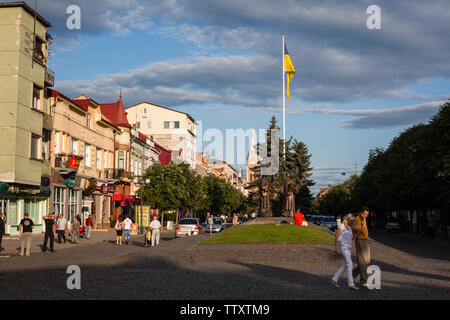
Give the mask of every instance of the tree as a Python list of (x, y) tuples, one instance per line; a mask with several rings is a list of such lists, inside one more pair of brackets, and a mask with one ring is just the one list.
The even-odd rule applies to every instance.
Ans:
[(155, 164), (147, 169), (142, 178), (144, 180), (149, 179), (150, 183), (142, 186), (138, 191), (138, 193), (145, 205), (150, 205), (151, 207), (163, 210), (168, 210), (180, 208), (185, 204), (189, 195), (189, 192), (186, 187), (187, 178), (184, 173), (182, 167), (173, 163), (167, 165)]
[[(308, 152), (307, 146), (302, 142), (296, 140), (292, 143), (292, 137), (286, 141), (280, 138), (278, 140), (278, 151), (272, 145), (272, 136), (276, 131), (280, 129), (277, 124), (276, 118), (272, 116), (266, 135), (266, 141), (257, 145), (258, 154), (262, 156), (262, 161), (259, 162), (258, 165), (251, 169), (257, 180), (248, 186), (250, 189), (257, 188), (261, 177), (262, 168), (270, 166), (269, 160), (274, 153), (278, 156), (279, 168), (278, 172), (270, 176), (270, 182), (280, 189), (287, 174), (294, 178), (300, 190), (296, 197), (296, 206), (305, 212), (308, 212), (312, 198), (309, 187), (313, 185), (313, 181), (308, 178), (311, 176), (310, 160), (311, 156)], [(281, 196), (278, 199), (272, 202), (272, 209), (274, 216), (281, 215), (282, 205)], [(249, 197), (252, 206), (255, 211), (259, 206), (259, 191), (251, 193)]]

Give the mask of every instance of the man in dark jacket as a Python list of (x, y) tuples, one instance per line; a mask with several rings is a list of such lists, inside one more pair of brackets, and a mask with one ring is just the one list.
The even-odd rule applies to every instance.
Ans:
[(45, 225), (45, 229), (44, 242), (42, 248), (43, 252), (47, 251), (47, 243), (50, 237), (50, 244), (49, 244), (51, 253), (56, 251), (53, 248), (54, 244), (54, 240), (55, 228), (56, 227), (55, 222), (55, 215), (53, 214), (48, 214), (48, 215), (44, 217)]
[(0, 212), (0, 252), (4, 251), (4, 248), (2, 246), (2, 238), (5, 233), (5, 221), (3, 219), (3, 213)]

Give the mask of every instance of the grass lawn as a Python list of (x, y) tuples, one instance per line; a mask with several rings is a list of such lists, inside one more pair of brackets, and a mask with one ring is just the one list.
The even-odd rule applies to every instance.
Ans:
[(294, 243), (317, 244), (334, 244), (334, 237), (328, 233), (314, 228), (294, 225), (272, 225), (258, 224), (256, 225), (245, 225), (233, 227), (222, 232), (200, 243), (203, 244), (226, 243), (247, 243), (256, 242), (279, 243)]

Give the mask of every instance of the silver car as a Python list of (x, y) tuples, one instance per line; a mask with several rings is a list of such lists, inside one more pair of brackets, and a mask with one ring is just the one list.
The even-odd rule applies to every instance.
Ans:
[[(213, 219), (212, 232), (220, 232), (225, 229), (224, 228), (222, 219), (217, 217), (214, 217)], [(211, 228), (208, 222), (206, 222), (205, 227), (205, 232), (210, 232), (210, 228)]]
[(200, 233), (201, 229), (199, 221), (197, 218), (184, 218), (179, 220), (178, 225), (176, 225), (175, 229), (176, 237), (183, 237), (193, 235), (197, 235)]

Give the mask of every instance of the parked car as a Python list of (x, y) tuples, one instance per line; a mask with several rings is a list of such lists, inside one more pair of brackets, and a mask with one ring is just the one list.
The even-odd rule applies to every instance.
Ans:
[[(222, 219), (217, 217), (214, 217), (213, 219), (212, 232), (220, 232), (225, 229), (224, 228)], [(210, 226), (208, 222), (206, 222), (205, 225), (205, 232), (210, 232)]]
[(317, 216), (313, 217), (313, 222), (318, 225), (320, 225), (321, 220), (325, 217), (323, 216)]
[(402, 233), (404, 230), (403, 226), (400, 222), (396, 221), (389, 221), (391, 222), (387, 222), (385, 228), (389, 234), (392, 230), (392, 232), (398, 232)]
[(337, 223), (335, 218), (330, 216), (331, 217), (324, 217), (320, 220), (320, 224), (318, 225), (324, 226), (333, 231), (335, 231), (337, 228)]
[(199, 219), (195, 218), (181, 218), (175, 228), (176, 237), (181, 237), (193, 235), (197, 235), (202, 232), (202, 229), (200, 225)]

